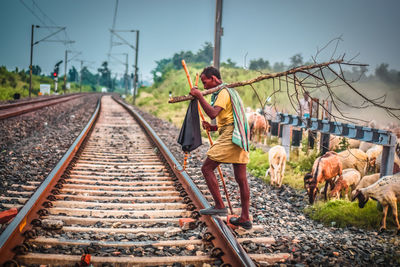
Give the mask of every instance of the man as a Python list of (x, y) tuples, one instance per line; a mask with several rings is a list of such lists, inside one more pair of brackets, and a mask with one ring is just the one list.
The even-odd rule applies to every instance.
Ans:
[(306, 118), (310, 118), (310, 107), (311, 103), (309, 98), (309, 94), (306, 90), (303, 95), (305, 97), (299, 100), (299, 108), (300, 116), (302, 116)]
[[(218, 131), (220, 135), (216, 141), (211, 147), (207, 153), (207, 157), (202, 166), (202, 172), (216, 205), (206, 209), (199, 210), (201, 215), (227, 215), (227, 209), (224, 204), (219, 189), (219, 185), (215, 175), (214, 170), (222, 163), (229, 163), (233, 164), (235, 179), (239, 185), (242, 210), (240, 218), (233, 217), (229, 220), (231, 224), (242, 227), (246, 229), (251, 229), (252, 225), (249, 216), (249, 207), (250, 193), (246, 175), (246, 166), (249, 160), (249, 130), (242, 102), (238, 94), (234, 89), (224, 87), (212, 95), (211, 105), (207, 102), (201, 93), (197, 88), (191, 88), (190, 94), (197, 98), (205, 112), (211, 119), (217, 118), (217, 125), (212, 125), (205, 121), (202, 124), (203, 128), (210, 131)], [(205, 89), (213, 88), (222, 84), (220, 73), (215, 67), (206, 67), (202, 72), (200, 77)]]

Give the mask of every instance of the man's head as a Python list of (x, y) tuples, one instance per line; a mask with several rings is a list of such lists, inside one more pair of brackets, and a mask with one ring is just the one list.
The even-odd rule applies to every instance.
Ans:
[(220, 73), (215, 67), (210, 66), (205, 68), (204, 68), (200, 76), (201, 79), (205, 89), (209, 89), (217, 86), (221, 84), (222, 83)]

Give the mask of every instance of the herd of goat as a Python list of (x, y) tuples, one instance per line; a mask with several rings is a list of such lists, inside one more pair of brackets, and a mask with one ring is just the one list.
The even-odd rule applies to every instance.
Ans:
[[(390, 206), (397, 226), (397, 232), (400, 233), (400, 226), (397, 213), (397, 202), (400, 198), (400, 128), (392, 127), (388, 130), (392, 130), (396, 134), (398, 138), (394, 160), (393, 170), (393, 174), (380, 178), (380, 170), (383, 146), (351, 139), (347, 139), (348, 149), (338, 153), (332, 151), (337, 149), (343, 139), (336, 136), (331, 136), (330, 142), (329, 151), (316, 159), (310, 173), (305, 174), (304, 179), (304, 187), (307, 192), (310, 204), (314, 203), (318, 193), (323, 193), (325, 200), (329, 198), (338, 198), (343, 197), (348, 199), (350, 197), (352, 201), (358, 199), (359, 207), (362, 209), (369, 198), (376, 200), (383, 206), (383, 216), (380, 231), (386, 230), (386, 219), (389, 206)], [(265, 176), (270, 175), (271, 179), (271, 185), (281, 186), (284, 177), (287, 155), (283, 146), (277, 145), (269, 149), (269, 168), (266, 172)], [(262, 142), (265, 140), (269, 125), (264, 116), (252, 112), (248, 114), (248, 119), (251, 131), (252, 142)], [(372, 121), (369, 126), (372, 128), (379, 128)], [(318, 186), (324, 183), (326, 184), (320, 191)]]

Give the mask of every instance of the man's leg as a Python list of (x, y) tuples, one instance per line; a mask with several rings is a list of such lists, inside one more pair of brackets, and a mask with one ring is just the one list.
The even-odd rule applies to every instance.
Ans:
[(215, 208), (220, 209), (226, 208), (225, 207), (219, 189), (219, 185), (216, 177), (214, 171), (218, 166), (221, 163), (212, 160), (207, 157), (203, 164), (202, 168), (201, 168), (203, 175), (205, 179), (210, 192), (215, 202)]
[(250, 192), (246, 174), (246, 164), (233, 164), (235, 179), (239, 186), (240, 190), (241, 207), (242, 209), (241, 216), (239, 220), (239, 222), (245, 222), (250, 220), (249, 215)]

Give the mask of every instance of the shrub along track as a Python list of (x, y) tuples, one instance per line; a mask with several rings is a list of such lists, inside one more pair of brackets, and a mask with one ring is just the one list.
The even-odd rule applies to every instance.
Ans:
[[(182, 177), (176, 177), (177, 172), (185, 176), (185, 172), (177, 171), (180, 167), (178, 163), (171, 168), (162, 160), (163, 148), (154, 144), (154, 139), (150, 140), (125, 110), (108, 96), (103, 98), (102, 111), (92, 132), (60, 179), (49, 183), (55, 186), (43, 204), (45, 208), (40, 208), (40, 220), (33, 220), (34, 230), (25, 231), (30, 227), (24, 228), (23, 218), (18, 226), (28, 239), (17, 249), (19, 253), (15, 260), (24, 264), (73, 264), (80, 261), (82, 254), (92, 254), (92, 263), (155, 265), (179, 263), (200, 265), (206, 263), (219, 265), (224, 261), (233, 265), (238, 264), (238, 258), (244, 265), (249, 258), (237, 242), (244, 244), (251, 242), (265, 248), (275, 241), (270, 237), (245, 237), (249, 232), (238, 230), (243, 236), (236, 240), (220, 218), (203, 217), (199, 221), (199, 214), (193, 209), (208, 205), (204, 199), (193, 199), (193, 195), (201, 191), (207, 193), (206, 185), (199, 185), (199, 190), (195, 188), (187, 181), (182, 181)], [(12, 196), (0, 198), (6, 208), (26, 203), (31, 195), (34, 199), (38, 182), (29, 181), (23, 185), (13, 184), (14, 189), (8, 192)], [(270, 254), (268, 250), (260, 249), (259, 253), (249, 255), (258, 262), (270, 264), (279, 260), (286, 259), (291, 255), (283, 253)], [(264, 233), (264, 228), (260, 225), (254, 225), (252, 232)], [(225, 235), (221, 234), (218, 229), (227, 231)], [(214, 249), (210, 242), (219, 247)], [(8, 234), (7, 228), (3, 235)], [(167, 159), (170, 165), (172, 160)], [(31, 221), (27, 219), (28, 226)]]

